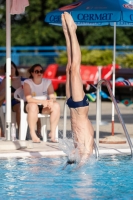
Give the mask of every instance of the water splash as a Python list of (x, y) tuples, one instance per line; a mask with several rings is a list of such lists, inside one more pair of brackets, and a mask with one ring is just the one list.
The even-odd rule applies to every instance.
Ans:
[(63, 138), (63, 136), (60, 132), (59, 143), (59, 148), (66, 154), (68, 159), (64, 167), (62, 168), (65, 169), (68, 165), (75, 166), (75, 169), (80, 167), (86, 163), (88, 159), (87, 154), (88, 153), (86, 153), (82, 156), (81, 157), (81, 152), (86, 152), (88, 151), (85, 148), (84, 144), (80, 144), (75, 141), (74, 139), (75, 137), (74, 138), (74, 133), (72, 133), (72, 137), (70, 138), (66, 138), (68, 137)]

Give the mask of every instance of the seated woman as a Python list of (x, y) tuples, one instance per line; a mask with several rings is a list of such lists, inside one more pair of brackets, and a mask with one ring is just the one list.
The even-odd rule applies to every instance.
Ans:
[[(17, 67), (14, 62), (11, 61), (11, 103), (12, 111), (16, 113), (16, 120), (18, 128), (19, 130), (20, 122), (20, 105), (19, 100), (18, 102), (15, 98), (14, 100), (14, 94), (15, 90), (19, 88), (20, 86), (21, 88), (21, 77), (19, 75), (19, 71), (18, 73)], [(3, 103), (5, 99), (5, 95), (6, 81), (6, 76), (2, 81), (0, 85), (0, 96), (1, 104)], [(6, 63), (4, 66), (4, 71), (6, 74)]]
[(39, 64), (34, 64), (29, 70), (30, 75), (30, 79), (26, 79), (24, 82), (24, 93), (26, 102), (25, 103), (25, 112), (29, 113), (28, 114), (28, 122), (30, 130), (31, 137), (33, 142), (40, 142), (40, 138), (38, 137), (37, 136), (35, 132), (36, 123), (38, 119), (38, 113), (46, 114), (50, 114), (50, 124), (51, 130), (49, 135), (51, 139), (50, 141), (53, 142), (57, 142), (55, 139), (55, 134), (56, 128), (58, 124), (60, 116), (60, 107), (55, 98), (54, 91), (51, 81), (52, 80), (50, 80), (43, 78), (43, 69), (41, 65)]
[[(72, 18), (70, 14), (66, 12), (65, 11), (63, 15), (62, 13), (62, 23), (63, 31), (65, 36), (67, 49), (68, 62), (66, 68), (66, 78), (67, 76), (66, 85), (66, 91), (67, 103), (70, 109), (71, 120), (71, 124), (73, 135), (75, 147), (75, 151), (78, 150), (78, 153), (80, 157), (79, 166), (80, 166), (85, 163), (85, 161), (89, 158), (93, 151), (93, 141), (94, 143), (93, 137), (94, 133), (92, 125), (89, 119), (88, 120), (89, 103), (87, 98), (83, 90), (83, 86), (81, 77), (80, 72), (81, 57), (81, 53), (79, 45), (76, 34), (76, 29), (77, 27)], [(73, 160), (68, 160), (67, 164), (71, 164), (76, 162)]]

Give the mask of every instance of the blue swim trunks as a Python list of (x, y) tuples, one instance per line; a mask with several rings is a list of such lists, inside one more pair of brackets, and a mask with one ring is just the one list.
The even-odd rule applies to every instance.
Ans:
[(70, 108), (75, 108), (82, 107), (89, 106), (89, 101), (86, 95), (85, 95), (82, 101), (75, 102), (71, 99), (73, 98), (71, 97), (67, 100), (67, 104), (69, 107)]

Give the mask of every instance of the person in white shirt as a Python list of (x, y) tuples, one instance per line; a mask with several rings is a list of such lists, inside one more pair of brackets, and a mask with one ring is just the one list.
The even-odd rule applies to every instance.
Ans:
[(40, 142), (40, 138), (36, 136), (35, 130), (36, 124), (38, 120), (38, 113), (49, 114), (50, 116), (50, 124), (51, 130), (49, 135), (50, 137), (50, 142), (57, 142), (55, 138), (55, 135), (56, 127), (58, 124), (60, 116), (60, 107), (56, 100), (54, 93), (54, 90), (52, 85), (51, 80), (43, 78), (43, 69), (41, 65), (39, 64), (34, 64), (29, 70), (30, 75), (30, 79), (26, 79), (24, 82), (24, 86), (23, 86), (25, 98), (25, 112), (27, 112), (28, 116), (28, 122), (30, 130), (31, 137), (33, 142), (38, 143)]

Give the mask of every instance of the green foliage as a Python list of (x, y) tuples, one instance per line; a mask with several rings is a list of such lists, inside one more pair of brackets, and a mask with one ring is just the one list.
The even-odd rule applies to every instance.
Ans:
[[(47, 13), (53, 10), (70, 3), (74, 2), (76, 0), (69, 0), (65, 3), (61, 0), (50, 0), (46, 1), (42, 0), (31, 0), (29, 5), (26, 9), (25, 13), (20, 15), (12, 15), (11, 18), (11, 45), (14, 46), (27, 46), (25, 45), (34, 46), (43, 46), (52, 45), (50, 46), (57, 45), (62, 45), (64, 41), (62, 29), (61, 27), (53, 26), (50, 25), (44, 22), (45, 17)], [(5, 30), (6, 18), (6, 7), (5, 2), (7, 1), (4, 1), (4, 2), (0, 4), (0, 46), (5, 46), (6, 44), (6, 34)]]
[[(82, 58), (81, 63), (85, 65), (91, 65), (96, 66), (94, 65), (100, 66), (104, 66), (108, 64), (112, 63), (112, 61), (113, 55), (111, 50), (92, 50), (92, 51), (85, 49), (81, 49)], [(59, 56), (55, 61), (60, 65), (66, 65), (67, 61), (67, 55), (65, 51), (62, 51)]]
[[(66, 0), (68, 1), (58, 0), (31, 0), (29, 5), (26, 9), (26, 13), (19, 15), (11, 15), (11, 45), (14, 46), (24, 46), (28, 45), (33, 46), (53, 46), (57, 45), (58, 46), (65, 45), (65, 39), (63, 34), (62, 27), (53, 26), (48, 24), (44, 22), (45, 17), (47, 13), (60, 7), (74, 2), (77, 0)], [(113, 27), (105, 26), (107, 27), (78, 27), (77, 32), (78, 37), (80, 45), (113, 45), (113, 39), (114, 35), (113, 31)], [(133, 28), (117, 28), (116, 45), (133, 45)], [(6, 46), (6, 32), (5, 28), (6, 22), (6, 11), (5, 0), (3, 0), (0, 5), (0, 46)]]
[[(110, 50), (90, 50), (92, 51), (85, 49), (81, 49), (82, 58), (81, 63), (81, 64), (85, 65), (100, 66), (105, 66), (112, 63), (113, 57), (113, 52)], [(118, 63), (121, 67), (126, 68), (133, 68), (133, 54), (129, 53), (131, 54), (120, 55), (116, 57), (116, 63)], [(67, 63), (67, 56), (66, 51), (62, 51), (59, 56), (58, 58), (55, 58), (55, 62), (59, 64), (61, 66), (65, 66)]]
[(122, 67), (127, 68), (133, 68), (133, 54), (127, 54), (123, 56), (119, 56), (117, 59), (117, 61)]
[(67, 62), (67, 55), (66, 51), (61, 51), (59, 55), (59, 57), (55, 58), (55, 62), (59, 64), (61, 66), (66, 66)]
[(91, 65), (104, 66), (110, 63), (112, 63), (112, 59), (113, 55), (111, 50), (95, 50), (91, 51), (84, 50), (80, 51), (82, 52), (82, 58), (81, 63), (87, 65)]

